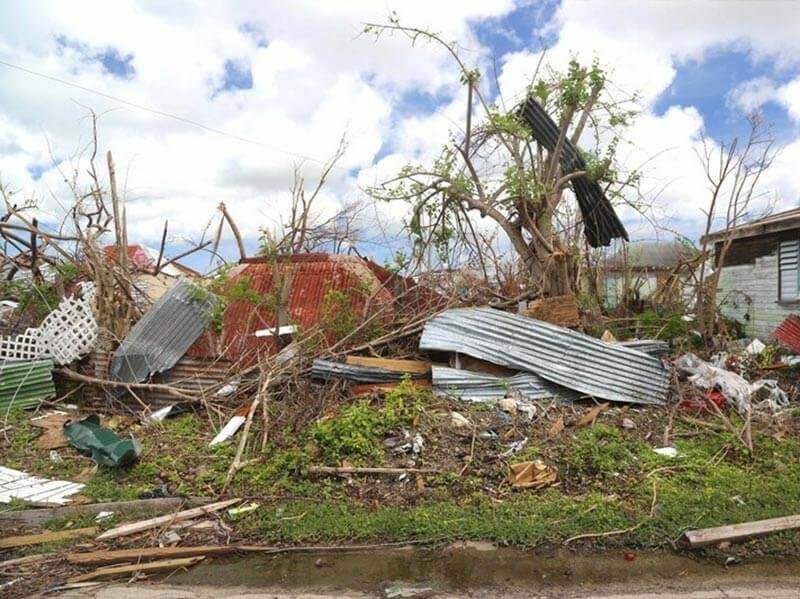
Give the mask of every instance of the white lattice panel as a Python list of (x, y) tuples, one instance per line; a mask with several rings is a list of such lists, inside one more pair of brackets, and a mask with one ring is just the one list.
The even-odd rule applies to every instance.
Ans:
[(29, 328), (23, 334), (0, 340), (0, 359), (17, 360), (33, 360), (45, 357), (52, 357), (57, 364), (67, 364), (91, 351), (97, 339), (98, 329), (92, 310), (93, 287), (85, 284), (82, 297), (70, 297), (62, 299), (57, 309), (51, 312), (36, 329)]
[(28, 328), (24, 333), (12, 337), (0, 338), (0, 359), (16, 361), (27, 361), (39, 359), (42, 355), (42, 349), (40, 343), (40, 333), (38, 329), (34, 328)]

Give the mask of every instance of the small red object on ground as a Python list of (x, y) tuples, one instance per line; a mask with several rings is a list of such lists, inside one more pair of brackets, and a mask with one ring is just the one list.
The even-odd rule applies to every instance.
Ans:
[(625, 561), (627, 561), (631, 562), (635, 560), (637, 555), (633, 552), (626, 552), (625, 551), (624, 556)]

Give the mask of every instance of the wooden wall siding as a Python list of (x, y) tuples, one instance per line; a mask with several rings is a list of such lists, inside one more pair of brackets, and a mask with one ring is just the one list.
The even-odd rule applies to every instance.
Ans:
[[(734, 266), (746, 264), (754, 264), (757, 258), (769, 255), (775, 252), (780, 241), (796, 239), (800, 238), (800, 229), (772, 234), (739, 239), (733, 241), (725, 257), (725, 266)], [(719, 241), (715, 246), (715, 252), (714, 263), (718, 265), (723, 244)]]

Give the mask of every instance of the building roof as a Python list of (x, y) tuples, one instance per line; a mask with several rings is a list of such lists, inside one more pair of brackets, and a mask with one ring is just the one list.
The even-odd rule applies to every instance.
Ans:
[[(158, 257), (158, 251), (150, 247), (139, 244), (127, 246), (127, 257), (131, 264), (137, 269), (146, 272), (151, 272), (155, 268)], [(161, 267), (159, 272), (172, 277), (189, 276), (200, 276), (197, 272), (176, 262)], [(116, 245), (108, 245), (102, 248), (107, 259), (111, 261), (116, 261), (118, 252)], [(168, 257), (162, 257), (162, 263), (168, 261)]]
[(609, 268), (636, 268), (671, 269), (678, 265), (681, 261), (689, 258), (694, 254), (694, 250), (686, 245), (676, 240), (670, 241), (643, 241), (631, 242), (607, 258), (605, 265)]
[(715, 242), (724, 240), (730, 232), (732, 239), (752, 237), (773, 233), (796, 229), (800, 229), (800, 208), (796, 208), (764, 217), (751, 222), (740, 225), (728, 231), (725, 229), (713, 232), (708, 235), (701, 238), (701, 243), (706, 242)]
[[(189, 353), (192, 357), (208, 356), (216, 353), (210, 345), (222, 349), (221, 357), (246, 364), (257, 362), (259, 358), (276, 352), (274, 336), (255, 336), (256, 331), (274, 327), (279, 324), (295, 324), (302, 331), (308, 330), (324, 321), (332, 303), (338, 308), (347, 309), (354, 315), (363, 316), (381, 308), (390, 318), (393, 312), (393, 296), (365, 260), (352, 256), (311, 253), (270, 259), (262, 258), (246, 258), (230, 272), (230, 286), (246, 280), (248, 290), (266, 299), (263, 303), (256, 304), (249, 299), (231, 301), (224, 312), (221, 335), (218, 340), (201, 337)], [(282, 292), (274, 287), (285, 284), (287, 288), (285, 292), (288, 322), (278, 323), (274, 309), (275, 297)], [(275, 274), (284, 283), (273, 282)]]

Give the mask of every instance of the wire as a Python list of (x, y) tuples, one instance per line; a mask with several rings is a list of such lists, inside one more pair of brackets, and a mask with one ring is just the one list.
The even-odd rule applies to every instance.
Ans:
[[(286, 150), (208, 126), (193, 120), (123, 99), (73, 82), (35, 71), (25, 67), (0, 60), (0, 64), (9, 68), (18, 70), (31, 75), (100, 96), (125, 105), (160, 116), (171, 119), (200, 128), (209, 132), (224, 136), (238, 141), (265, 148), (291, 156), (323, 165), (327, 165), (327, 161)], [(347, 168), (335, 165), (333, 168), (347, 172)]]

